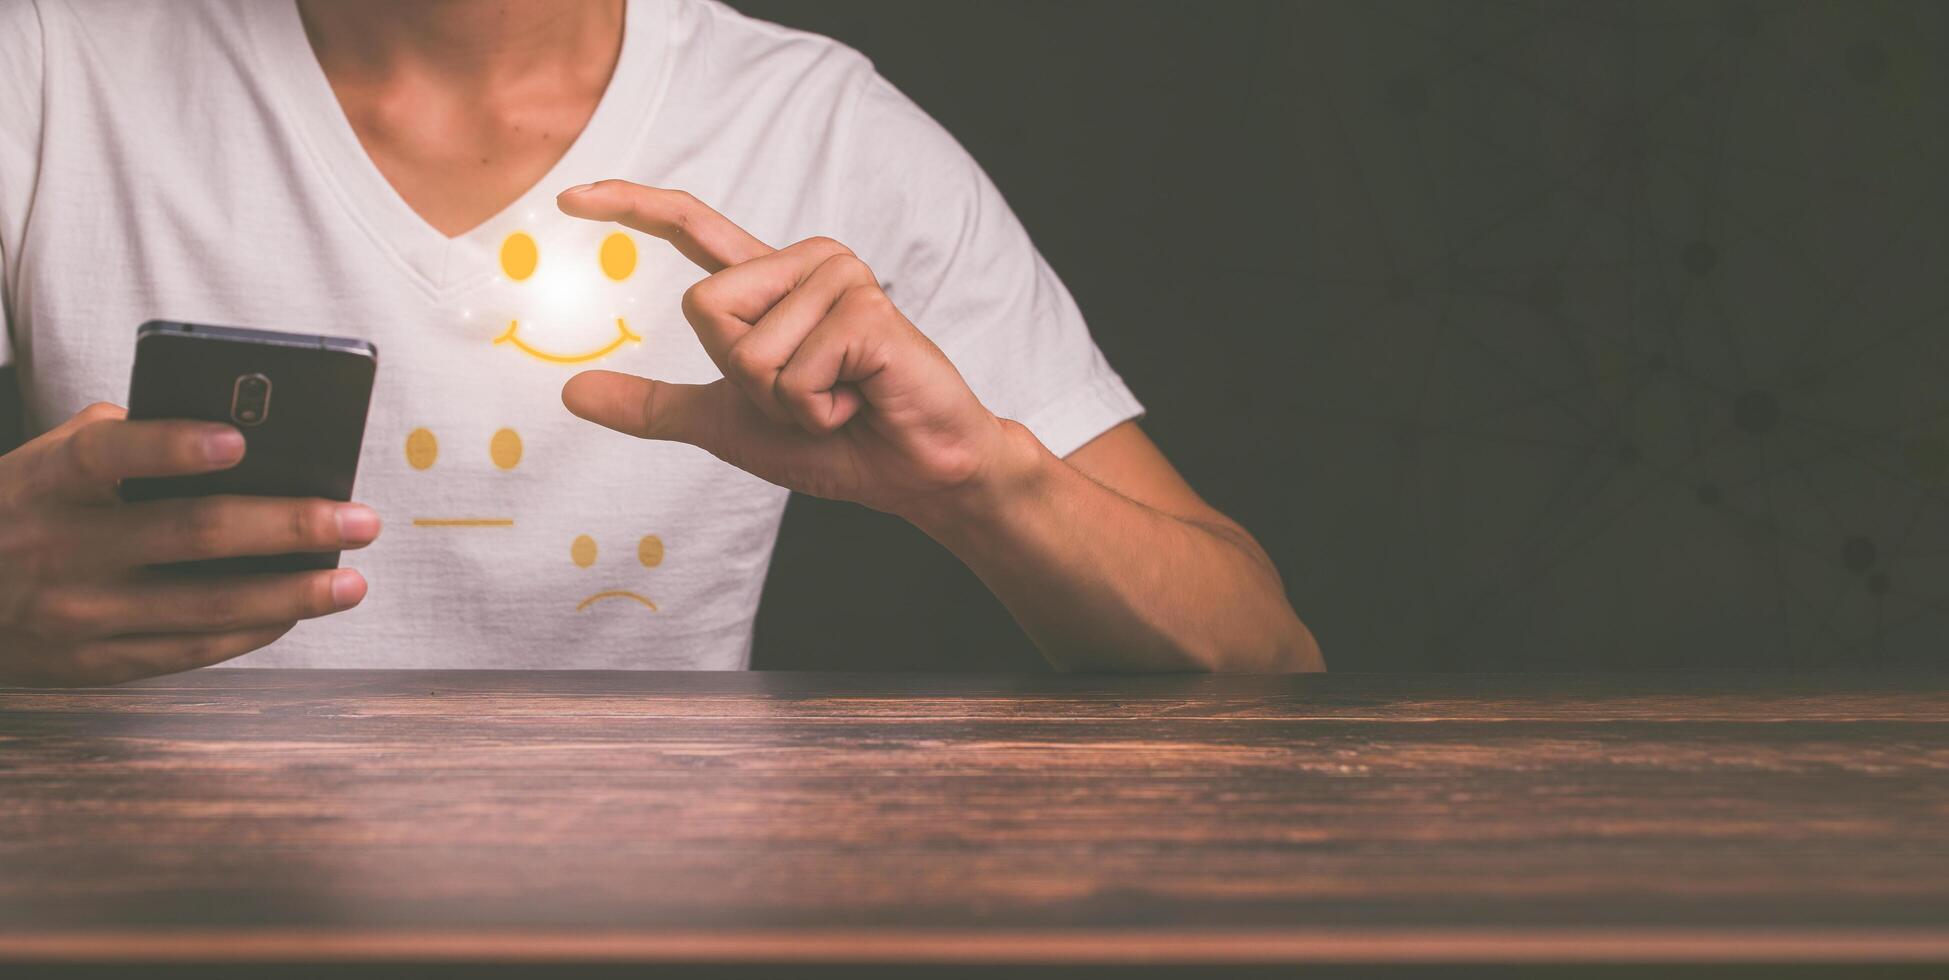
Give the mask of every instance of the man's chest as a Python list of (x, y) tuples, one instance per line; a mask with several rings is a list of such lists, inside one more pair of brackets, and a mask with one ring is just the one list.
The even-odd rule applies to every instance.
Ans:
[[(560, 405), (560, 385), (580, 369), (600, 367), (688, 382), (718, 375), (679, 311), (680, 294), (700, 273), (657, 240), (635, 237), (636, 261), (623, 277), (604, 270), (602, 244), (618, 231), (538, 208), (511, 213), (477, 242), (453, 241), (454, 289), (431, 291), (335, 197), (329, 182), (301, 168), (290, 172), (283, 198), (236, 213), (195, 202), (226, 199), (222, 181), (179, 172), (151, 182), (119, 177), (81, 192), (57, 181), (40, 203), (72, 220), (40, 223), (22, 262), (21, 364), (34, 423), (43, 429), (95, 400), (121, 401), (126, 395), (136, 325), (158, 318), (361, 337), (379, 347), (379, 366), (354, 495), (379, 510), (386, 529), (375, 546), (346, 557), (373, 585), (360, 616), (307, 628), (320, 644), (456, 643), (455, 662), (478, 663), (476, 651), (562, 644), (591, 666), (646, 666), (614, 659), (654, 638), (734, 631), (749, 623), (786, 494), (689, 447), (640, 442), (577, 420)], [(519, 233), (536, 241), (535, 274), (511, 277), (495, 244)], [(584, 340), (621, 321), (630, 336), (610, 350)], [(706, 643), (720, 660), (737, 652), (734, 638)], [(277, 647), (291, 657), (309, 641), (294, 636)]]

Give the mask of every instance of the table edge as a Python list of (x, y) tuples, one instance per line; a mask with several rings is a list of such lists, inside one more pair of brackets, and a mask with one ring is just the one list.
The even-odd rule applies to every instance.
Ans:
[(641, 931), (523, 930), (484, 933), (464, 930), (336, 931), (229, 929), (0, 933), (0, 963), (258, 962), (277, 961), (378, 962), (796, 963), (1125, 964), (1484, 963), (1949, 963), (1949, 927), (1938, 929), (1717, 930), (1553, 929), (1045, 930), (857, 930)]

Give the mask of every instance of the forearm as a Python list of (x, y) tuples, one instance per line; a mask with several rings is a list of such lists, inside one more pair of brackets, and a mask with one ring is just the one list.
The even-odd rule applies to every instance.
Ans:
[(566, 214), (615, 222), (665, 240), (711, 275), (686, 290), (681, 309), (722, 378), (698, 385), (599, 371), (583, 372), (564, 385), (563, 402), (576, 415), (640, 437), (692, 444), (760, 478), (800, 492), (856, 502), (904, 516), (959, 555), (1007, 605), (1054, 663), (1063, 668), (1105, 670), (1318, 670), (1319, 652), (1288, 604), (1273, 566), (1245, 533), (1204, 504), (1138, 429), (1118, 425), (1072, 455), (1076, 465), (1055, 458), (1024, 428), (991, 415), (942, 350), (905, 317), (871, 269), (840, 242), (816, 237), (776, 250), (686, 193), (611, 180), (570, 189), (558, 199)]
[(1010, 455), (973, 490), (909, 518), (963, 560), (1002, 600), (1054, 664), (1068, 670), (1151, 671), (1196, 670), (1267, 672), (1322, 669), (1318, 648), (1291, 608), (1272, 563), (1236, 525), (1196, 522), (1160, 512), (1102, 486), (1048, 452), (1027, 430), (1008, 422)]

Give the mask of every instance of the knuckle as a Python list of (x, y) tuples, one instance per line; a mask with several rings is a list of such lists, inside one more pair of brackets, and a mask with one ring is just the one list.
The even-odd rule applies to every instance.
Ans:
[(812, 406), (815, 400), (815, 393), (807, 386), (783, 374), (773, 386), (775, 396), (780, 403), (785, 406), (796, 416), (804, 416)]
[(230, 638), (220, 633), (200, 635), (186, 639), (179, 651), (175, 663), (169, 666), (174, 670), (179, 670), (211, 664), (227, 658)]
[(297, 621), (286, 621), (270, 626), (253, 630), (232, 640), (223, 657), (234, 657), (272, 644), (296, 627)]
[(182, 550), (190, 559), (205, 559), (223, 556), (227, 543), (226, 522), (226, 508), (222, 502), (212, 497), (185, 502), (179, 509), (175, 529)]
[(795, 364), (789, 366), (781, 373), (774, 386), (775, 396), (786, 409), (794, 423), (813, 434), (824, 435), (834, 430), (825, 408), (827, 393), (818, 389), (806, 371)]
[(72, 638), (87, 634), (87, 628), (96, 618), (90, 604), (81, 598), (60, 590), (42, 590), (27, 598), (21, 616), (22, 624), (32, 633), (46, 639)]
[(228, 660), (270, 645), (288, 633), (297, 625), (296, 621), (285, 621), (269, 626), (259, 627), (213, 638), (209, 647), (200, 655), (198, 666), (205, 666)]
[(643, 395), (640, 411), (639, 431), (647, 438), (659, 438), (669, 430), (669, 421), (661, 410), (667, 402), (667, 393), (663, 382), (651, 380)]
[(667, 220), (672, 229), (679, 232), (688, 231), (694, 223), (699, 209), (702, 205), (701, 201), (688, 191), (677, 189), (664, 190), (667, 215)]
[(681, 298), (681, 308), (687, 319), (695, 319), (713, 309), (717, 304), (720, 281), (713, 275), (698, 282), (686, 289)]
[(107, 426), (113, 423), (108, 420), (99, 420), (87, 424), (77, 429), (66, 442), (66, 455), (71, 468), (76, 475), (90, 482), (108, 482), (116, 478), (108, 464), (105, 441), (108, 434)]
[(842, 242), (827, 236), (816, 236), (806, 239), (798, 244), (805, 249), (827, 255), (829, 260), (833, 257), (845, 256), (850, 257), (854, 255), (851, 249)]
[(793, 400), (807, 398), (812, 394), (809, 376), (804, 366), (798, 360), (786, 365), (776, 376), (773, 383), (774, 390), (782, 400)]
[(53, 574), (63, 565), (71, 550), (60, 546), (61, 524), (43, 515), (25, 515), (10, 511), (4, 518), (0, 518), (0, 568), (6, 568), (19, 577), (18, 581), (30, 583), (40, 581)]
[(864, 314), (877, 318), (897, 313), (897, 307), (889, 296), (875, 284), (862, 284), (851, 287), (844, 295), (843, 300), (849, 307)]
[(873, 273), (868, 265), (851, 252), (848, 251), (830, 256), (821, 263), (822, 268), (830, 274), (840, 277), (844, 280), (857, 283), (873, 280)]
[(292, 505), (288, 517), (288, 531), (291, 542), (300, 546), (330, 546), (337, 541), (336, 527), (332, 506), (320, 502), (309, 502)]
[(337, 611), (338, 607), (334, 600), (332, 588), (335, 572), (324, 572), (311, 576), (298, 593), (294, 600), (290, 618), (305, 619), (324, 616)]
[(742, 339), (732, 345), (725, 354), (727, 369), (736, 375), (748, 379), (758, 379), (768, 377), (773, 369), (770, 356), (749, 341), (747, 334), (747, 339)]
[(805, 429), (816, 434), (824, 434), (832, 430), (825, 415), (820, 409), (820, 401), (816, 393), (805, 390), (792, 390), (783, 393), (781, 399), (787, 407), (796, 422)]
[(209, 629), (224, 631), (235, 629), (245, 624), (247, 619), (245, 603), (233, 589), (212, 590), (201, 601), (200, 618), (204, 626)]
[(113, 684), (132, 679), (139, 675), (131, 670), (125, 659), (110, 646), (103, 644), (85, 644), (70, 651), (62, 664), (50, 668), (46, 679), (51, 685), (64, 687)]

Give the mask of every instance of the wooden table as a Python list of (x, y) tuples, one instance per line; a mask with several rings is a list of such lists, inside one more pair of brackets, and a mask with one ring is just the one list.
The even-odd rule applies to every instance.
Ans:
[(1267, 968), (1299, 963), (1396, 970), (1437, 963), (1529, 964), (1531, 969), (1636, 964), (1852, 964), (1842, 973), (1926, 971), (1949, 963), (1949, 677), (1688, 674), (1595, 676), (989, 677), (781, 674), (210, 670), (103, 691), (0, 691), (0, 965), (39, 964), (490, 964), (609, 969), (644, 963), (718, 970), (795, 964), (834, 971), (954, 966)]

